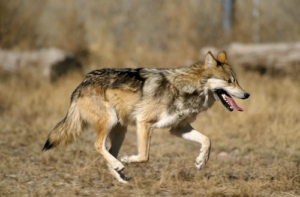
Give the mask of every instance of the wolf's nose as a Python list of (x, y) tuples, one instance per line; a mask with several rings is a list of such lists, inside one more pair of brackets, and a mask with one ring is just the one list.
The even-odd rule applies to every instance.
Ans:
[(250, 97), (250, 94), (249, 93), (245, 93), (244, 96), (246, 100), (248, 97)]

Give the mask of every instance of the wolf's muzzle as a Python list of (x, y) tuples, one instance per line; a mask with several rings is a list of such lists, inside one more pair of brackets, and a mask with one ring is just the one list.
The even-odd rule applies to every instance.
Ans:
[(245, 97), (242, 99), (246, 99), (250, 97), (250, 94), (249, 93), (245, 93), (244, 96)]

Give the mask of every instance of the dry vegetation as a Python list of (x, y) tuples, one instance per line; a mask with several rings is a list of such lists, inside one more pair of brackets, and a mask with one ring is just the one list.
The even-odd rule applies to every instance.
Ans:
[[(154, 130), (151, 146), (150, 161), (146, 163), (125, 165), (124, 173), (132, 178), (129, 185), (120, 184), (109, 173), (103, 159), (94, 148), (95, 132), (91, 131), (84, 133), (76, 143), (46, 152), (40, 152), (48, 134), (55, 124), (63, 118), (68, 108), (71, 93), (84, 77), (78, 74), (71, 74), (52, 84), (41, 79), (37, 71), (32, 68), (12, 74), (0, 69), (0, 196), (208, 196), (300, 196), (300, 106), (300, 77), (262, 75), (235, 67), (240, 83), (252, 96), (247, 100), (236, 100), (240, 106), (244, 108), (244, 112), (228, 112), (219, 102), (207, 112), (200, 114), (193, 124), (195, 128), (212, 139), (211, 158), (203, 170), (197, 171), (193, 164), (199, 150), (199, 145), (187, 142), (170, 135), (167, 130)], [(232, 33), (227, 38), (221, 30), (222, 1), (138, 1), (64, 1), (56, 0), (43, 2), (16, 0), (5, 1), (0, 0), (0, 47), (5, 49), (30, 50), (47, 47), (55, 47), (72, 52), (80, 58), (84, 55), (85, 71), (103, 67), (172, 67), (181, 66), (187, 60), (197, 61), (200, 47), (210, 45), (220, 48), (234, 40), (249, 44), (252, 40), (251, 29), (252, 1), (236, 1)], [(299, 1), (264, 0), (260, 1), (261, 21), (260, 42), (293, 42), (299, 40), (299, 8)], [(134, 128), (130, 128), (119, 155), (136, 153), (136, 140)]]
[[(198, 145), (182, 140), (170, 135), (167, 130), (156, 130), (153, 135), (150, 159), (148, 163), (126, 165), (125, 174), (132, 177), (129, 185), (117, 183), (109, 173), (102, 157), (95, 151), (93, 146), (95, 135), (93, 131), (86, 132), (76, 143), (46, 152), (40, 152), (49, 132), (57, 122), (61, 120), (67, 111), (70, 95), (73, 90), (82, 80), (82, 76), (74, 75), (66, 77), (54, 84), (38, 82), (24, 72), (18, 75), (9, 75), (1, 70), (0, 85), (0, 124), (1, 128), (0, 151), (0, 196), (176, 196), (295, 196), (300, 195), (300, 143), (299, 103), (300, 97), (299, 90), (300, 80), (287, 77), (280, 77), (262, 76), (256, 73), (251, 73), (235, 68), (241, 83), (252, 95), (249, 100), (238, 101), (239, 105), (245, 108), (245, 112), (229, 112), (218, 102), (212, 109), (199, 115), (193, 126), (212, 139), (212, 155), (207, 165), (202, 171), (196, 171), (193, 164), (199, 149)], [(120, 154), (136, 152), (135, 130), (130, 128)]]

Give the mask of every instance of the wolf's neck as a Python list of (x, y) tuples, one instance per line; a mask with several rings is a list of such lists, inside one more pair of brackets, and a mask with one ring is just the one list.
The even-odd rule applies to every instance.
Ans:
[(204, 89), (204, 88), (206, 81), (203, 77), (203, 74), (204, 70), (201, 66), (197, 65), (192, 65), (194, 66), (184, 68), (174, 69), (167, 69), (163, 71), (164, 74), (169, 81), (182, 93), (192, 94), (196, 92), (201, 93)]

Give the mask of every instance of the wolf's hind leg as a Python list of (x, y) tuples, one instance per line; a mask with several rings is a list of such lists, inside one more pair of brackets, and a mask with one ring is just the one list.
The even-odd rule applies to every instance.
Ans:
[[(124, 168), (123, 164), (114, 157), (106, 148), (106, 140), (109, 134), (111, 129), (112, 129), (110, 125), (103, 122), (99, 122), (96, 126), (97, 130), (97, 137), (96, 141), (94, 145), (96, 150), (103, 156), (109, 166), (114, 170), (118, 171), (122, 171)], [(116, 152), (119, 152), (115, 150), (113, 150)]]
[(122, 145), (125, 138), (125, 135), (127, 131), (127, 127), (125, 126), (123, 126), (118, 123), (117, 125), (113, 127), (109, 134), (110, 142), (111, 140), (111, 145), (109, 151), (110, 154), (117, 158), (119, 151)]
[(139, 162), (145, 162), (149, 160), (150, 145), (152, 129), (144, 122), (138, 122), (137, 125), (137, 131), (138, 149), (138, 154), (129, 156), (126, 155), (121, 158), (121, 161), (126, 163)]
[(209, 158), (210, 149), (211, 145), (210, 139), (199, 132), (195, 130), (188, 124), (188, 125), (176, 127), (171, 129), (170, 132), (170, 133), (174, 135), (182, 138), (189, 141), (195, 142), (201, 144), (200, 152), (197, 158), (196, 159), (195, 165), (197, 169), (202, 169), (205, 165)]
[(119, 171), (119, 172), (115, 170), (107, 163), (107, 166), (110, 172), (119, 182), (124, 183), (128, 183), (128, 178), (123, 175), (122, 172)]
[[(111, 146), (108, 152), (106, 150), (105, 157), (102, 150), (102, 154), (106, 161), (107, 166), (110, 172), (118, 181), (123, 183), (127, 183), (128, 178), (125, 177), (121, 172), (122, 171), (124, 167), (117, 159), (118, 154), (124, 140), (127, 129), (127, 127), (121, 126), (118, 122), (118, 124), (114, 126), (108, 134), (111, 142)], [(100, 142), (100, 143), (96, 141), (95, 146), (97, 146), (97, 151), (99, 148), (99, 146), (103, 146), (102, 148), (106, 145), (101, 143), (105, 143), (105, 141)], [(111, 158), (114, 157), (114, 159)]]

